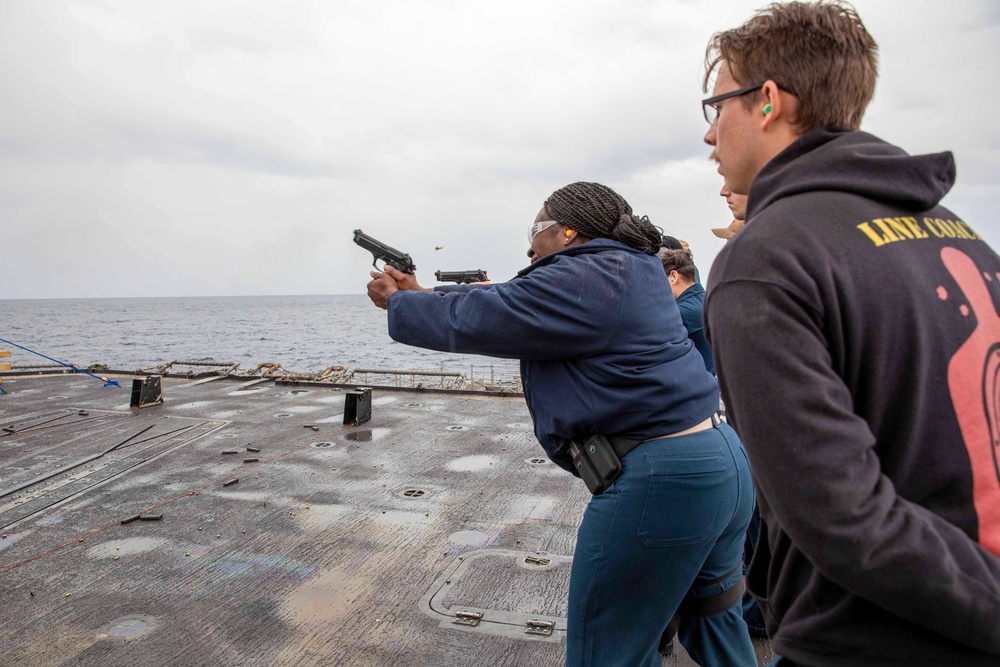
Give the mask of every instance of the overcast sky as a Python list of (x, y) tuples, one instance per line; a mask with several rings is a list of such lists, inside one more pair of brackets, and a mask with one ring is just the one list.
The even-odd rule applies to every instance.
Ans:
[[(688, 240), (704, 273), (724, 242), (709, 232), (731, 221), (703, 135), (701, 75), (705, 46), (712, 33), (741, 24), (762, 2), (742, 0), (523, 0), (191, 1), (150, 2), (0, 0), (0, 298), (96, 297), (364, 293), (370, 256), (351, 242), (356, 228), (411, 254), (424, 285), (434, 285), (434, 270), (486, 269), (493, 280), (506, 280), (526, 264), (527, 229), (547, 195), (568, 182), (587, 180), (606, 182), (668, 233)], [(880, 47), (880, 80), (863, 128), (913, 153), (954, 151), (959, 183), (943, 202), (1000, 249), (1000, 88), (1000, 3), (985, 0), (858, 0), (855, 5)]]

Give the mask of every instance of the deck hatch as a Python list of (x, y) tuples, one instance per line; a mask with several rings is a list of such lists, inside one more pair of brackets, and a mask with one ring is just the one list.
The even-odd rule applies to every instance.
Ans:
[(562, 642), (565, 636), (570, 568), (572, 561), (570, 556), (502, 549), (488, 549), (464, 553), (445, 570), (421, 601), (422, 611), (442, 621), (440, 627), (534, 640)]

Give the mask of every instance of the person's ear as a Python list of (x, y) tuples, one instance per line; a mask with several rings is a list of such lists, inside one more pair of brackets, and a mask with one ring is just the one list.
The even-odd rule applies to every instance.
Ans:
[(766, 81), (761, 90), (764, 100), (760, 108), (761, 118), (761, 126), (765, 131), (771, 128), (775, 122), (780, 119), (787, 121), (786, 114), (787, 116), (788, 106), (783, 98), (783, 93), (773, 80)]

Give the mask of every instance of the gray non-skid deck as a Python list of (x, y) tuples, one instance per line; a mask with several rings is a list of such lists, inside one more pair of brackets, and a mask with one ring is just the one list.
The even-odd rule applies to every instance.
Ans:
[[(588, 495), (582, 484), (547, 461), (533, 438), (523, 398), (375, 389), (372, 421), (357, 427), (343, 427), (344, 391), (333, 387), (281, 385), (268, 381), (163, 379), (164, 404), (132, 412), (128, 406), (130, 377), (119, 377), (122, 388), (106, 388), (92, 378), (76, 375), (6, 377), (0, 408), (0, 486), (0, 587), (0, 665), (492, 665), (556, 666), (563, 663), (569, 560)], [(683, 655), (668, 662), (689, 664)]]

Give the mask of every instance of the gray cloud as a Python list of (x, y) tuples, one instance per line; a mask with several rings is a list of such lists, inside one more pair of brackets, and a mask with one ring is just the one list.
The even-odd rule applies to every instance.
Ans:
[[(359, 293), (367, 278), (368, 256), (349, 241), (356, 226), (410, 252), (427, 277), (436, 269), (486, 268), (495, 279), (506, 279), (525, 264), (525, 229), (547, 194), (575, 180), (602, 180), (620, 190), (638, 210), (694, 246), (699, 265), (706, 268), (722, 244), (708, 230), (728, 223), (728, 210), (717, 194), (720, 182), (702, 141), (701, 70), (705, 45), (712, 32), (739, 24), (760, 4), (749, 0), (641, 0), (583, 5), (560, 0), (448, 4), (429, 2), (341, 3), (176, 0), (169, 3), (0, 3), (0, 202), (5, 270), (32, 280), (0, 282), (0, 298), (224, 294)], [(1000, 241), (998, 192), (1000, 127), (989, 119), (997, 97), (990, 68), (1000, 57), (1000, 22), (994, 2), (969, 0), (948, 3), (860, 0), (855, 3), (881, 47), (882, 77), (864, 127), (913, 152), (955, 151), (960, 183), (945, 201), (996, 246)]]

